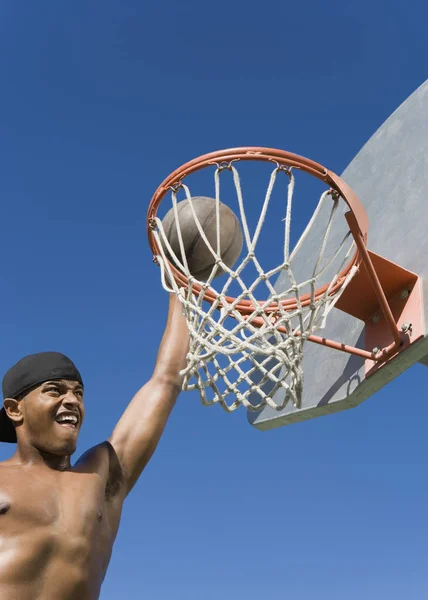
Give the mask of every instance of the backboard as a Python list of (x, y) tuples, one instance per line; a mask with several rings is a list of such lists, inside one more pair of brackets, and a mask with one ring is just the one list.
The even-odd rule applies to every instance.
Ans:
[[(379, 129), (357, 155), (341, 176), (350, 185), (365, 207), (370, 222), (368, 249), (421, 276), (425, 298), (428, 290), (428, 87), (428, 80), (408, 98)], [(302, 403), (298, 410), (290, 402), (284, 410), (278, 412), (268, 407), (257, 413), (248, 412), (248, 420), (255, 427), (266, 430), (350, 408), (355, 407), (416, 362), (428, 364), (428, 301), (424, 307), (423, 337), (367, 379), (364, 359), (310, 343), (306, 343), (303, 364), (305, 376)], [(364, 348), (364, 322), (335, 309), (322, 335)], [(295, 261), (295, 270), (306, 271), (308, 258), (306, 252)], [(277, 290), (281, 290), (284, 284), (280, 276), (276, 284)], [(341, 233), (338, 229), (332, 235), (338, 243)], [(318, 236), (315, 228), (314, 244)]]

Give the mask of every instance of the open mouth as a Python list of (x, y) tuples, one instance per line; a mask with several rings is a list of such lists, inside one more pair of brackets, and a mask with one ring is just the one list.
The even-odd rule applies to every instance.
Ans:
[(79, 422), (79, 417), (75, 414), (66, 414), (62, 413), (64, 414), (57, 415), (55, 419), (56, 424), (64, 428), (75, 430), (77, 429)]

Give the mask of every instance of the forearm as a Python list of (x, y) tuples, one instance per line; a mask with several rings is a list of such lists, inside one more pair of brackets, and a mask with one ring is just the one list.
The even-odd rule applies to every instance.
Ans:
[(182, 313), (181, 304), (175, 295), (171, 294), (170, 299), (167, 323), (165, 330), (159, 349), (153, 376), (153, 379), (157, 379), (173, 385), (181, 390), (182, 378), (179, 373), (186, 366), (186, 358), (189, 347), (189, 333), (186, 320)]

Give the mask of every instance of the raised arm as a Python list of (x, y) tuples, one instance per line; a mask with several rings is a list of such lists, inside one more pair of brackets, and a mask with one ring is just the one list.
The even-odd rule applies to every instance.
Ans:
[(154, 371), (152, 377), (135, 395), (117, 424), (109, 441), (115, 450), (123, 470), (127, 484), (127, 492), (130, 491), (154, 452), (181, 388), (182, 382), (179, 372), (184, 367), (189, 344), (189, 335), (187, 325), (181, 311), (181, 306), (175, 295), (171, 293), (167, 323), (158, 354)]

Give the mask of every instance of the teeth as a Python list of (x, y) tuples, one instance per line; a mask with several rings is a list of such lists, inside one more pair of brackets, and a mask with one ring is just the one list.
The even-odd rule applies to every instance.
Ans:
[(59, 423), (65, 422), (69, 422), (73, 424), (76, 424), (78, 420), (76, 416), (70, 415), (62, 415), (64, 416), (60, 416), (55, 420)]

